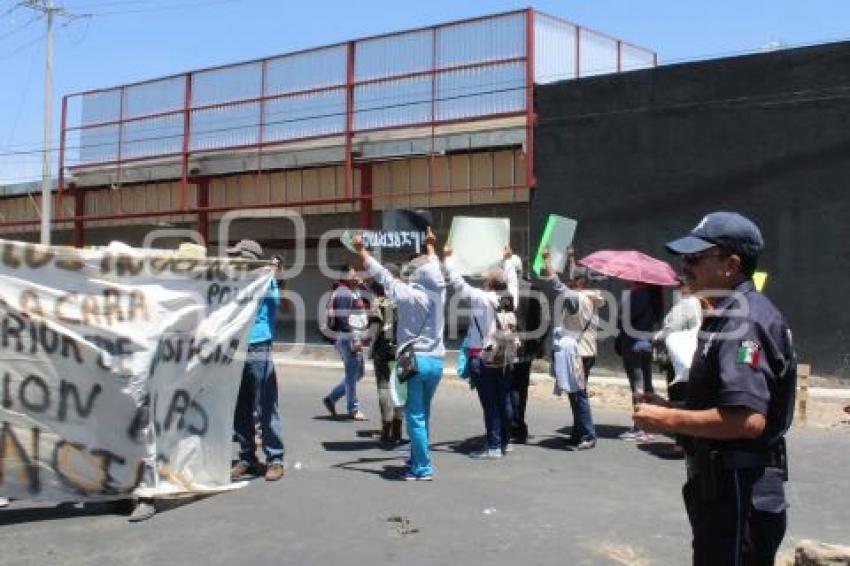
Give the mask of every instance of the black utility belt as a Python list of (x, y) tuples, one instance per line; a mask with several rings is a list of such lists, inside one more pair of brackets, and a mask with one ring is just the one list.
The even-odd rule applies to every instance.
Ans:
[(730, 471), (763, 468), (777, 468), (787, 471), (784, 443), (771, 450), (762, 452), (755, 452), (735, 450), (715, 450), (686, 456), (686, 465), (689, 478), (706, 473), (716, 473), (722, 471)]

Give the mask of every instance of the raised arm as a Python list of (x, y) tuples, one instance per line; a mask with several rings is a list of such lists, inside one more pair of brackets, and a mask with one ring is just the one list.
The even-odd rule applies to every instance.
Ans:
[(429, 258), (438, 258), (437, 250), (436, 245), (436, 236), (432, 230), (430, 226), (427, 228), (426, 235), (425, 244), (426, 248), (426, 252)]
[(559, 278), (551, 262), (551, 255), (548, 249), (545, 249), (542, 254), (544, 262), (544, 270), (547, 280), (552, 284), (553, 288), (559, 296), (563, 297), (565, 306), (569, 314), (575, 314), (579, 309), (579, 294), (566, 286)]
[(444, 261), (447, 277), (447, 282), (460, 297), (467, 299), (475, 298), (479, 300), (486, 300), (487, 296), (486, 292), (470, 285), (456, 269), (454, 263), (453, 250), (451, 246), (447, 244), (444, 247)]
[(513, 260), (514, 254), (509, 244), (505, 244), (503, 251), (503, 271), (505, 275), (505, 280), (508, 290), (511, 295), (513, 300), (514, 308), (518, 310), (519, 302), (519, 286), (518, 267)]
[(387, 296), (397, 302), (410, 302), (415, 301), (416, 292), (408, 285), (397, 279), (387, 269), (371, 256), (366, 248), (361, 234), (358, 234), (353, 237), (352, 243), (358, 255), (358, 269), (366, 272), (369, 277), (375, 279), (384, 289)]

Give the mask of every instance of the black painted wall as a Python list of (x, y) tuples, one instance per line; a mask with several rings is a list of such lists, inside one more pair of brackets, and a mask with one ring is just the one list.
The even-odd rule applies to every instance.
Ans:
[(538, 181), (531, 207), (531, 241), (538, 241), (548, 212), (571, 216), (579, 221), (575, 244), (579, 255), (606, 248), (637, 249), (671, 261), (662, 244), (692, 228), (708, 211), (736, 210), (752, 218), (761, 228), (767, 244), (760, 267), (770, 273), (765, 292), (785, 314), (793, 330), (801, 361), (813, 364), (813, 373), (850, 379), (850, 206), (850, 42), (671, 66), (537, 87), (536, 174)]

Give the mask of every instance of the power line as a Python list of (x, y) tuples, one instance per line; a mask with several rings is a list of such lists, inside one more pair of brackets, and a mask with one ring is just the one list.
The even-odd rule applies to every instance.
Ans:
[(36, 14), (24, 23), (0, 36), (0, 41), (4, 40), (26, 29), (33, 23), (37, 21), (43, 17), (42, 15)]
[[(816, 89), (810, 89), (737, 97), (712, 99), (694, 102), (659, 105), (648, 105), (596, 112), (555, 116), (539, 119), (539, 123), (549, 123), (578, 120), (651, 111), (676, 110), (688, 109), (695, 110), (725, 106), (757, 105), (769, 107), (785, 104), (798, 104), (850, 98), (850, 85), (840, 85), (835, 87)], [(341, 117), (346, 115), (345, 110), (263, 122), (263, 126), (283, 125), (332, 117)], [(526, 86), (517, 86), (437, 98), (434, 102), (444, 102), (523, 90)], [(401, 102), (355, 110), (355, 114), (381, 111), (421, 105), (432, 101), (428, 98), (416, 101)], [(260, 127), (260, 122), (252, 122), (233, 126), (212, 128), (193, 132), (201, 135), (218, 134), (256, 128)], [(130, 144), (181, 139), (182, 132), (178, 134), (125, 139), (123, 143)], [(118, 140), (109, 142), (66, 146), (65, 150), (72, 149), (92, 149), (100, 147), (115, 147)], [(26, 150), (0, 153), (0, 157), (38, 155), (44, 150)], [(56, 152), (60, 148), (51, 148), (49, 152)], [(406, 124), (398, 124), (398, 128), (403, 128)], [(282, 144), (288, 140), (279, 140)]]
[(0, 60), (3, 60), (11, 58), (34, 45), (40, 42), (45, 38), (47, 34), (45, 33), (23, 44), (9, 52), (0, 55)]
[(205, 0), (207, 1), (191, 2), (153, 8), (145, 8), (97, 12), (89, 14), (96, 17), (111, 16), (116, 16), (132, 14), (149, 13), (178, 10), (189, 8), (197, 8), (236, 3), (245, 0)]
[(113, 6), (140, 5), (138, 4), (146, 5), (150, 5), (150, 0), (108, 0), (101, 2), (96, 1), (94, 2), (83, 2), (82, 4), (76, 3), (74, 7), (77, 9), (87, 9)]
[(15, 115), (9, 135), (8, 141), (10, 144), (15, 135), (26, 99), (30, 88), (33, 70), (35, 66), (36, 57), (39, 51), (34, 51), (31, 57), (24, 88), (16, 110)]

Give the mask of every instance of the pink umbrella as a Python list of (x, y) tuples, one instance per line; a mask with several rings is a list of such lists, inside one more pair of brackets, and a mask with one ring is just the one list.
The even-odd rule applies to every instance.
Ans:
[(579, 264), (599, 273), (625, 280), (665, 286), (677, 286), (679, 282), (676, 271), (666, 262), (632, 250), (603, 250), (591, 254), (578, 261)]

